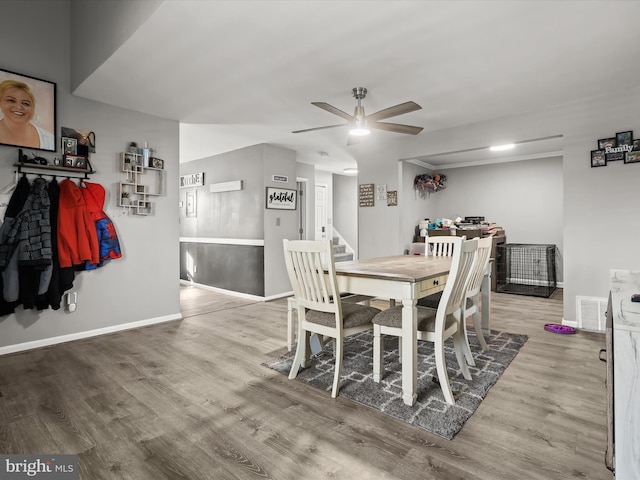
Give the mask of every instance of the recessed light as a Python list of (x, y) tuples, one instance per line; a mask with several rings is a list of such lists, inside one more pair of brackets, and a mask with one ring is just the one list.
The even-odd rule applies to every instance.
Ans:
[(502, 144), (504, 145), (491, 146), (490, 149), (492, 151), (502, 151), (512, 149), (515, 147), (515, 144)]
[(356, 168), (345, 168), (344, 171), (345, 174), (356, 174), (358, 173), (358, 169)]

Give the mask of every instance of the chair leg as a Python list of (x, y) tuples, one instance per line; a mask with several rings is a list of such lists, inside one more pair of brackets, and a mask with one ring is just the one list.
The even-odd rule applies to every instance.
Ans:
[(480, 344), (483, 351), (488, 351), (488, 346), (486, 342), (484, 337), (480, 318), (477, 311), (473, 315), (473, 320), (474, 326), (476, 333), (477, 338)]
[(384, 367), (383, 364), (383, 338), (381, 334), (381, 330), (380, 325), (374, 324), (373, 329), (374, 333), (373, 348), (373, 378), (374, 382), (378, 383), (380, 382)]
[(464, 334), (459, 330), (453, 335), (454, 347), (456, 357), (464, 378), (467, 380), (471, 380), (471, 375), (464, 355), (465, 347), (465, 341)]
[(299, 369), (301, 365), (305, 368), (306, 364), (307, 353), (309, 346), (309, 341), (310, 333), (306, 330), (303, 335), (302, 332), (299, 332), (298, 337), (298, 343), (292, 366), (288, 378), (292, 379), (296, 378)]
[(342, 371), (343, 361), (343, 344), (342, 339), (335, 339), (334, 345), (335, 347), (335, 369), (333, 385), (332, 390), (332, 398), (336, 398), (338, 394), (340, 380)]
[[(467, 364), (471, 366), (475, 366), (475, 361), (473, 358), (468, 338), (466, 322), (466, 317), (460, 323), (460, 327), (463, 331), (463, 336), (464, 340), (463, 345), (463, 351), (465, 359)], [(464, 312), (461, 314), (464, 315)]]
[(450, 387), (448, 375), (446, 368), (446, 364), (444, 350), (444, 345), (440, 342), (436, 342), (434, 345), (436, 365), (436, 369), (438, 376), (439, 383), (441, 387), (445, 400), (449, 404), (454, 405), (455, 401)]
[(287, 320), (287, 345), (288, 351), (291, 351), (295, 343), (295, 319), (294, 321), (295, 309), (292, 304), (292, 303), (288, 301)]

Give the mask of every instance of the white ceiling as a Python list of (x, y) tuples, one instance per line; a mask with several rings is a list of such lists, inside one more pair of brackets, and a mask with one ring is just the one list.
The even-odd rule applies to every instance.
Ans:
[[(376, 142), (397, 141), (397, 136), (412, 138), (416, 158), (425, 152), (429, 132), (527, 112), (640, 85), (640, 1), (239, 1), (171, 0), (164, 2), (136, 32), (75, 91), (77, 95), (181, 122), (181, 161), (193, 160), (258, 143), (270, 143), (297, 150), (299, 162), (316, 164), (320, 169), (337, 172), (356, 165), (356, 147), (346, 147), (347, 127), (293, 134), (293, 130), (343, 123), (340, 118), (310, 104), (321, 100), (351, 114), (356, 104), (350, 89), (361, 85), (370, 91), (363, 103), (367, 114), (413, 99), (424, 109), (386, 120), (425, 127), (417, 137), (373, 130)], [(561, 151), (561, 139), (546, 139), (535, 143), (523, 131), (517, 149), (497, 158), (521, 159), (530, 155)], [(493, 161), (474, 151), (421, 159), (432, 166), (461, 165), (471, 161)]]

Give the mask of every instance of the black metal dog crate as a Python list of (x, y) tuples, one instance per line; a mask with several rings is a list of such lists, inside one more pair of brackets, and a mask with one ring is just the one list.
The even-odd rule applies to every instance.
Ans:
[(496, 256), (496, 292), (534, 296), (549, 297), (557, 289), (556, 272), (556, 246), (549, 244), (508, 244), (497, 245)]

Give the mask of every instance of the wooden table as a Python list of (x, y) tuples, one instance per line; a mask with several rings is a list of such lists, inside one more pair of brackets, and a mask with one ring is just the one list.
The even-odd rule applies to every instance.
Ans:
[[(417, 398), (417, 300), (421, 298), (443, 290), (447, 279), (451, 264), (451, 258), (443, 257), (408, 255), (402, 255), (336, 263), (336, 273), (340, 291), (402, 301), (402, 377), (403, 399), (405, 404), (412, 406)], [(490, 301), (491, 271), (490, 264), (483, 280), (482, 291), (482, 327), (486, 336), (490, 330)]]
[(338, 284), (341, 291), (392, 299), (402, 299), (402, 378), (403, 400), (405, 404), (412, 406), (417, 398), (417, 311), (416, 304), (418, 299), (443, 290), (447, 279), (451, 264), (451, 258), (443, 257), (401, 255), (396, 256), (335, 263)]

